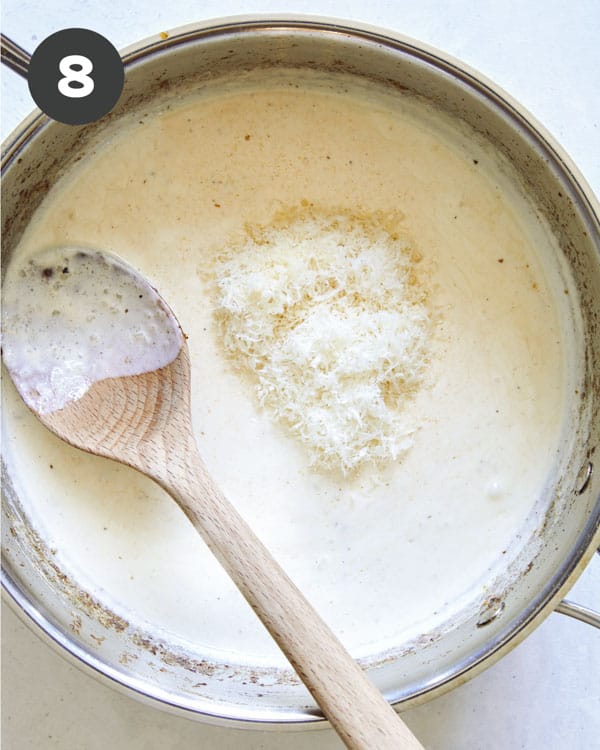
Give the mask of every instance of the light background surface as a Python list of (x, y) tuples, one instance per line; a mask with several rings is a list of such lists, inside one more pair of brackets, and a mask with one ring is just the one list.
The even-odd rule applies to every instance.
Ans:
[[(287, 12), (320, 14), (384, 26), (448, 52), (482, 72), (514, 96), (554, 135), (575, 161), (596, 193), (600, 195), (600, 3), (596, 0), (503, 0), (447, 0), (393, 0), (247, 1), (243, 3), (232, 0), (99, 2), (91, 0), (5, 0), (2, 10), (2, 31), (31, 52), (49, 34), (62, 28), (81, 26), (101, 32), (120, 49), (145, 37), (186, 23), (236, 14), (257, 13), (275, 15)], [(429, 750), (572, 750), (600, 748), (600, 635), (596, 630), (554, 613), (521, 645), (494, 666), (469, 683), (425, 705), (405, 712), (404, 719)], [(96, 682), (92, 677), (75, 669), (29, 631), (7, 606), (2, 607), (2, 747), (6, 750), (106, 750), (194, 750), (331, 750), (342, 745), (330, 730), (296, 733), (245, 731), (206, 726), (145, 706)], [(34, 108), (24, 81), (2, 69), (2, 135), (3, 139)], [(595, 557), (569, 597), (600, 609), (600, 558)]]

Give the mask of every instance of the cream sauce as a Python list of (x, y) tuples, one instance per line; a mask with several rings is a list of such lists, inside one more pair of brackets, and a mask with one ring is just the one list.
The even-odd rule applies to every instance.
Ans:
[[(176, 100), (112, 135), (52, 189), (22, 238), (14, 262), (49, 245), (81, 245), (113, 249), (147, 275), (171, 305), (188, 335), (192, 362), (192, 409), (200, 450), (217, 482), (355, 656), (372, 655), (428, 631), (483, 595), (493, 573), (517, 552), (539, 522), (545, 486), (552, 481), (576, 378), (567, 365), (567, 341), (579, 340), (564, 291), (571, 289), (554, 240), (495, 152), (472, 133), (411, 98), (347, 82), (344, 88), (313, 75), (295, 73), (206, 91)], [(403, 230), (414, 242), (429, 270), (430, 304), (439, 321), (432, 346), (429, 383), (409, 405), (421, 426), (406, 457), (383, 473), (354, 479), (311, 470), (301, 445), (257, 408), (250, 388), (224, 358), (213, 320), (211, 288), (205, 277), (215, 253), (243, 230), (245, 222), (268, 224), (276, 210), (310, 201), (321, 207), (403, 212)], [(48, 434), (6, 387), (4, 448), (27, 511), (66, 571), (131, 622), (150, 626), (171, 641), (230, 662), (284, 664), (283, 658), (181, 512), (157, 486), (127, 468), (75, 451)]]

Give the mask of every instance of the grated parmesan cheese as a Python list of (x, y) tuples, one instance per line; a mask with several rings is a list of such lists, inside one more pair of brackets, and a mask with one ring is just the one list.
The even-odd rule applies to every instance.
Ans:
[(403, 416), (403, 407), (422, 382), (427, 355), (429, 315), (414, 274), (415, 257), (397, 235), (384, 228), (378, 217), (296, 215), (292, 221), (265, 228), (250, 228), (243, 241), (220, 258), (217, 267), (217, 297), (216, 314), (225, 351), (234, 362), (252, 374), (260, 404), (301, 439), (309, 451), (312, 464), (349, 472), (371, 461), (376, 463), (398, 459), (410, 446), (415, 426)]

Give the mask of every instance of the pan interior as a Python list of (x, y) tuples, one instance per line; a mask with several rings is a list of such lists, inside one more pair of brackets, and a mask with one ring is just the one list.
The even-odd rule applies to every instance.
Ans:
[[(369, 667), (382, 690), (395, 691), (444, 667), (483, 640), (477, 625), (481, 610), (503, 596), (539, 552), (539, 535), (564, 464), (582, 384), (583, 337), (575, 287), (555, 237), (511, 165), (485, 137), (422, 98), (347, 74), (294, 69), (260, 69), (170, 91), (106, 126), (87, 146), (84, 157), (53, 184), (30, 220), (13, 254), (16, 258), (54, 244), (79, 244), (114, 251), (147, 275), (171, 305), (186, 331), (192, 359), (194, 422), (200, 450), (216, 480), (355, 657)], [(3, 444), (13, 496), (9, 526), (22, 541), (23, 565), (40, 573), (41, 610), (62, 612), (64, 630), (120, 680), (123, 674), (139, 689), (189, 707), (226, 714), (223, 704), (245, 706), (254, 719), (272, 709), (304, 712), (311, 702), (260, 624), (172, 501), (148, 480), (129, 469), (75, 451), (48, 434), (27, 411), (4, 378)], [(420, 268), (434, 325), (428, 381), (407, 408), (418, 424), (410, 451), (401, 462), (349, 476), (312, 469), (301, 446), (258, 407), (248, 383), (224, 356), (215, 325), (211, 272), (216, 254), (244, 233), (247, 224), (268, 226), (275, 216), (293, 210), (392, 216), (399, 232), (422, 258)]]

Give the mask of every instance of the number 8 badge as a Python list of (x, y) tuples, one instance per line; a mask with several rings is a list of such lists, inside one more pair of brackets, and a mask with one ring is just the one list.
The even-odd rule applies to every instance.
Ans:
[(118, 51), (106, 38), (94, 31), (78, 28), (60, 30), (46, 38), (33, 53), (27, 75), (30, 92), (38, 107), (51, 118), (66, 124), (77, 125), (89, 123), (99, 119), (112, 110), (121, 95), (124, 83), (124, 66)]

